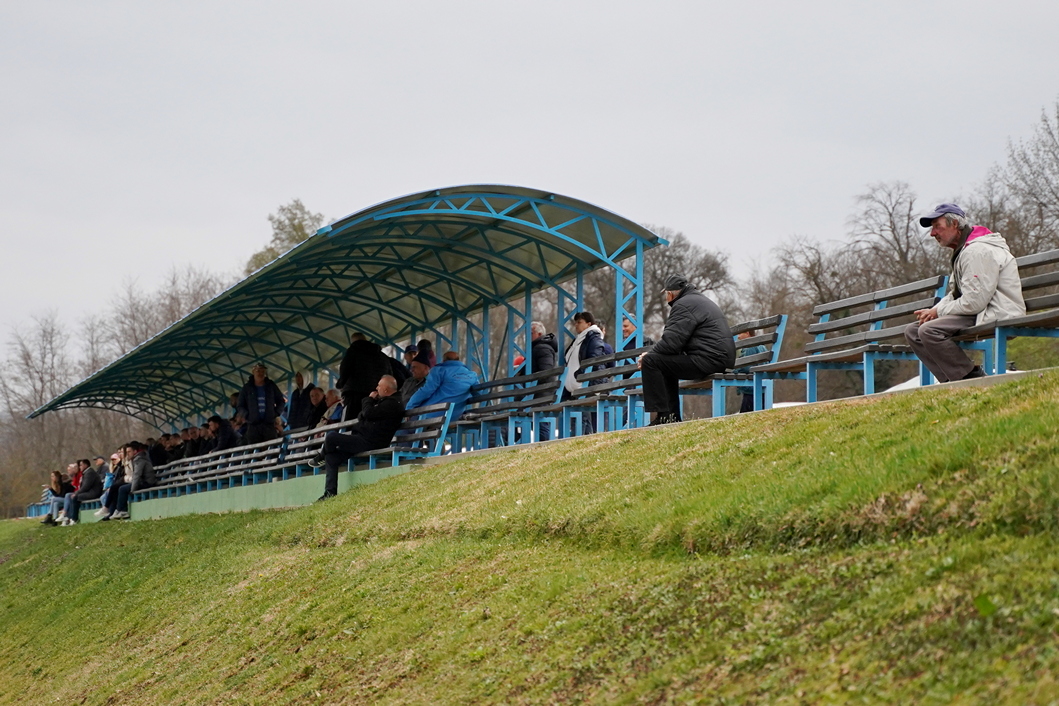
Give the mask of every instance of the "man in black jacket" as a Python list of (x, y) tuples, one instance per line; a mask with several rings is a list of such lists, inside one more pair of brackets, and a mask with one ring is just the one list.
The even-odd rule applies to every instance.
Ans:
[(661, 338), (652, 350), (640, 357), (645, 411), (657, 413), (651, 426), (680, 421), (679, 383), (680, 379), (702, 379), (731, 368), (735, 360), (734, 340), (724, 315), (716, 304), (690, 285), (686, 277), (678, 273), (666, 277), (664, 293), (671, 310)]
[(214, 415), (208, 419), (209, 430), (213, 435), (213, 442), (210, 446), (210, 451), (217, 451), (233, 449), (239, 446), (239, 439), (237, 434), (232, 427), (229, 421), (218, 415)]
[(276, 384), (267, 375), (267, 367), (259, 362), (252, 370), (252, 376), (241, 390), (238, 400), (238, 411), (247, 421), (246, 440), (248, 444), (255, 444), (276, 438), (282, 428), (283, 421), (281, 416), (286, 405), (286, 400)]
[(340, 365), (337, 387), (341, 391), (343, 404), (346, 411), (347, 420), (360, 409), (361, 401), (375, 389), (381, 376), (393, 374), (393, 360), (384, 353), (379, 345), (368, 340), (364, 334), (358, 332), (351, 335), (351, 343)]
[(292, 431), (298, 431), (309, 427), (312, 413), (311, 392), (315, 387), (313, 383), (305, 384), (303, 373), (299, 371), (295, 376), (295, 387), (291, 392), (289, 404), (288, 423)]
[(96, 468), (92, 467), (87, 459), (82, 459), (79, 463), (83, 472), (81, 483), (77, 491), (66, 495), (64, 507), (65, 516), (64, 525), (76, 525), (79, 519), (79, 510), (82, 503), (98, 499), (103, 493), (102, 481)]
[(363, 399), (357, 421), (349, 433), (329, 432), (325, 438), (322, 450), (308, 464), (314, 467), (326, 466), (324, 494), (318, 500), (322, 500), (338, 495), (338, 468), (358, 453), (388, 446), (402, 422), (405, 410), (397, 391), (397, 383), (393, 376), (385, 375), (380, 378), (374, 391)]

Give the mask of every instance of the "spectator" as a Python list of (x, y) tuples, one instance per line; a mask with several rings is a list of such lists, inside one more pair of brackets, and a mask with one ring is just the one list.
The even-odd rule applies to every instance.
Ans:
[(109, 514), (108, 503), (112, 500), (111, 496), (117, 492), (114, 488), (122, 484), (125, 476), (124, 469), (124, 449), (112, 454), (110, 464), (111, 472), (104, 481), (104, 491), (101, 497), (101, 508), (94, 513), (95, 516), (100, 517)]
[(85, 468), (89, 465), (88, 460), (81, 460), (68, 466), (68, 471), (69, 477), (75, 491), (79, 489)]
[(311, 413), (309, 417), (309, 428), (315, 428), (326, 413), (327, 407), (325, 400), (325, 393), (320, 387), (314, 387), (310, 392)]
[(433, 348), (433, 344), (427, 339), (421, 339), (417, 344), (417, 350), (420, 352), (425, 352), (430, 361), (431, 368), (436, 367), (437, 363), (435, 352)]
[(218, 415), (213, 415), (207, 422), (209, 430), (213, 437), (211, 448), (212, 451), (219, 451), (228, 450), (239, 446), (239, 439), (228, 420)]
[(155, 467), (165, 466), (169, 461), (168, 454), (165, 446), (171, 436), (168, 434), (164, 434), (157, 440), (148, 439), (148, 455)]
[(327, 434), (321, 451), (309, 462), (312, 467), (326, 467), (324, 494), (318, 500), (323, 500), (337, 495), (338, 467), (357, 454), (365, 451), (388, 446), (403, 419), (404, 409), (397, 394), (396, 380), (392, 376), (386, 375), (381, 377), (374, 391), (363, 399), (357, 422), (348, 433), (332, 431)]
[(74, 492), (73, 484), (65, 478), (62, 472), (57, 470), (51, 472), (50, 483), (46, 488), (49, 492), (50, 496), (48, 502), (50, 502), (50, 507), (49, 511), (42, 520), (40, 524), (54, 526), (60, 523), (55, 519), (59, 514), (64, 505), (66, 495)]
[(79, 510), (82, 503), (98, 499), (103, 493), (103, 482), (96, 468), (90, 465), (87, 459), (83, 459), (79, 462), (82, 466), (82, 480), (77, 491), (69, 493), (65, 496), (64, 510), (65, 518), (62, 524), (68, 526), (77, 524), (79, 517)]
[(413, 396), (426, 382), (427, 377), (431, 369), (428, 356), (424, 355), (417, 355), (415, 359), (411, 362), (411, 375), (400, 388), (400, 397), (403, 405), (407, 408), (409, 402)]
[[(622, 332), (624, 337), (633, 337), (636, 331), (636, 326), (625, 316), (622, 322)], [(642, 346), (637, 346), (634, 338), (630, 338), (629, 342), (624, 345), (623, 350), (632, 350), (639, 347), (653, 345), (654, 341), (645, 335), (643, 338), (643, 342)]]
[(931, 228), (930, 235), (943, 247), (952, 249), (952, 271), (946, 295), (932, 308), (914, 311), (917, 320), (905, 328), (905, 337), (915, 354), (940, 382), (983, 377), (985, 373), (980, 366), (974, 364), (952, 338), (963, 329), (980, 324), (1024, 315), (1026, 311), (1017, 265), (1004, 238), (982, 226), (972, 226), (964, 211), (955, 204), (941, 204), (931, 213), (919, 219), (921, 226)]
[[(170, 436), (168, 452), (168, 462), (171, 463), (183, 459), (185, 448), (180, 433), (175, 433)], [(124, 451), (122, 454), (122, 459), (124, 462)]]
[(326, 393), (324, 400), (326, 408), (324, 413), (317, 425), (321, 427), (336, 423), (341, 422), (345, 410), (342, 398), (336, 389), (333, 388)]
[[(200, 449), (200, 456), (204, 456), (214, 451), (217, 440), (215, 436), (210, 429), (208, 421), (201, 426), (199, 431)], [(227, 422), (231, 427), (231, 421)]]
[[(645, 335), (642, 340), (643, 340), (642, 346), (638, 346), (634, 337), (629, 340), (623, 347), (623, 351), (629, 351), (641, 347), (654, 345), (654, 340)], [(622, 329), (623, 337), (633, 337), (636, 331), (636, 326), (625, 316), (622, 322)], [(634, 373), (627, 373), (622, 376), (625, 380), (633, 377)], [(623, 416), (626, 414), (623, 411)]]
[(449, 351), (444, 354), (442, 363), (430, 370), (423, 386), (413, 394), (408, 403), (408, 408), (413, 409), (418, 407), (449, 402), (453, 404), (452, 419), (456, 419), (462, 414), (467, 400), (471, 395), (471, 387), (478, 383), (478, 376), (460, 361), (459, 354), (455, 351)]
[(288, 422), (292, 431), (298, 431), (309, 427), (312, 411), (311, 392), (317, 388), (311, 383), (306, 385), (301, 371), (295, 374), (294, 382), (296, 387), (292, 390), (289, 405)]
[(267, 375), (267, 367), (259, 362), (252, 368), (252, 377), (243, 388), (238, 397), (238, 411), (247, 421), (246, 441), (251, 445), (271, 440), (278, 436), (283, 427), (282, 415), (286, 402), (278, 387)]
[[(562, 399), (568, 399), (572, 393), (581, 387), (581, 383), (575, 379), (576, 374), (583, 372), (580, 361), (605, 355), (605, 350), (601, 332), (591, 312), (583, 311), (575, 314), (574, 319), (574, 326), (577, 336), (566, 349), (565, 354), (566, 370), (563, 385)], [(575, 360), (579, 365), (573, 365)]]
[(102, 482), (106, 475), (106, 474), (110, 472), (109, 466), (105, 457), (101, 456), (96, 456), (93, 460), (93, 464)]
[[(554, 335), (547, 332), (544, 324), (539, 321), (532, 321), (530, 326), (531, 336), (530, 368), (529, 373), (535, 373), (556, 368), (558, 345)], [(544, 422), (540, 427), (540, 436), (539, 441), (545, 441), (550, 439), (550, 424)], [(555, 377), (550, 376), (546, 379), (539, 380), (537, 384), (554, 381)], [(549, 394), (554, 397), (555, 392), (550, 393), (538, 393), (533, 396), (538, 397), (542, 394)]]
[[(742, 386), (736, 388), (737, 393), (742, 395), (741, 403), (739, 413), (744, 413), (754, 411), (754, 394), (752, 386)], [(744, 357), (766, 352), (766, 348), (762, 345), (757, 345), (745, 348), (740, 351), (740, 357)], [(755, 330), (751, 329), (738, 334), (737, 339), (741, 341), (758, 335)], [(743, 373), (747, 372), (748, 368), (742, 367), (735, 370), (732, 372)]]
[(411, 365), (418, 353), (418, 348), (415, 344), (406, 346), (403, 352), (403, 361), (405, 366), (411, 371)]
[(369, 340), (360, 332), (351, 335), (351, 343), (340, 365), (337, 387), (341, 392), (344, 408), (353, 413), (360, 408), (360, 401), (369, 395), (376, 387), (380, 378), (393, 372), (391, 363), (392, 359), (384, 353), (379, 345)]
[(534, 320), (531, 324), (531, 352), (530, 356), (531, 366), (529, 373), (536, 373), (556, 367), (556, 362), (558, 347), (554, 334), (547, 332), (544, 323)]
[(230, 394), (229, 401), (233, 414), (238, 410), (238, 404), (239, 392)]
[(656, 414), (651, 426), (680, 421), (679, 380), (684, 379), (701, 379), (729, 369), (735, 361), (735, 350), (733, 338), (724, 315), (713, 301), (707, 298), (691, 285), (683, 274), (676, 273), (666, 277), (664, 293), (671, 310), (660, 341), (640, 358), (645, 410)]
[(202, 455), (200, 435), (198, 426), (192, 426), (187, 429), (188, 435), (185, 445), (185, 458), (190, 458)]
[(102, 517), (102, 521), (113, 519), (129, 519), (128, 504), (128, 498), (131, 493), (146, 489), (154, 486), (156, 482), (154, 470), (146, 453), (146, 447), (137, 441), (131, 441), (126, 446), (124, 465), (126, 473), (125, 481), (117, 487), (117, 493), (108, 493), (107, 513)]

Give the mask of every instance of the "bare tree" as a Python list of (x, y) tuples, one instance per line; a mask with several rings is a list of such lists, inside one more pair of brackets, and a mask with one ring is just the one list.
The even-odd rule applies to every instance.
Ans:
[(1043, 111), (1033, 136), (1027, 140), (1010, 144), (1007, 164), (1002, 173), (1003, 181), (1017, 204), (1023, 220), (1033, 234), (1029, 239), (1054, 248), (1059, 242), (1059, 100), (1056, 101), (1053, 115)]
[(907, 183), (899, 181), (871, 183), (866, 192), (856, 196), (856, 212), (849, 219), (851, 241), (865, 267), (871, 267), (880, 277), (881, 286), (889, 286), (925, 278), (943, 270), (944, 264), (939, 248), (926, 236), (919, 225), (915, 194)]

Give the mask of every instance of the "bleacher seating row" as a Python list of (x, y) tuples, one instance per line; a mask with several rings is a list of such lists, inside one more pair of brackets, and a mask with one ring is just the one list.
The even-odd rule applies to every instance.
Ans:
[[(410, 409), (392, 446), (366, 452), (349, 461), (350, 470), (360, 463), (371, 469), (411, 463), (436, 456), (532, 442), (642, 426), (646, 423), (637, 358), (648, 348), (639, 348), (581, 361), (585, 370), (575, 376), (581, 387), (563, 396), (564, 367), (484, 382), (474, 387), (464, 415), (454, 420), (450, 404)], [(713, 416), (725, 414), (725, 393), (732, 387), (754, 387), (755, 410), (771, 407), (774, 380), (805, 380), (807, 402), (817, 401), (817, 377), (821, 370), (849, 370), (862, 372), (864, 395), (875, 390), (875, 363), (881, 360), (917, 360), (909, 347), (903, 343), (903, 331), (917, 309), (930, 308), (945, 291), (947, 277), (940, 276), (816, 306), (803, 356), (779, 360), (787, 319), (781, 314), (732, 326), (733, 335), (752, 330), (758, 333), (736, 342), (737, 359), (733, 370), (703, 380), (685, 381), (680, 387), (683, 395), (711, 395)], [(309, 466), (307, 461), (319, 451), (326, 433), (351, 428), (355, 420), (288, 434), (276, 440), (179, 461), (157, 468), (157, 486), (134, 494), (133, 501), (164, 498), (318, 474), (323, 470)], [(1017, 259), (1024, 292), (1029, 292), (1026, 316), (973, 327), (959, 337), (965, 346), (982, 350), (986, 372), (1004, 372), (1007, 340), (1021, 336), (1059, 337), (1059, 249)], [(925, 385), (932, 381), (929, 372), (920, 364), (921, 379)], [(97, 501), (83, 505), (84, 509), (99, 508)], [(747, 354), (756, 345), (765, 350)]]

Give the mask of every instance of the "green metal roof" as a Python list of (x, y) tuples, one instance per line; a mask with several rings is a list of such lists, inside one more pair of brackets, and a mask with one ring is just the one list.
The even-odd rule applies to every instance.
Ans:
[(608, 266), (637, 253), (637, 243), (644, 248), (666, 243), (643, 227), (596, 206), (548, 192), (512, 186), (467, 185), (414, 194), (391, 200), (340, 219), (114, 362), (74, 386), (30, 415), (66, 408), (94, 407), (118, 410), (159, 425), (214, 411), (245, 383), (253, 362), (265, 361), (273, 378), (284, 379), (280, 371), (333, 367), (341, 360), (352, 332), (361, 331), (379, 343), (399, 343), (420, 332), (479, 313), (486, 304), (503, 306), (529, 289), (535, 291), (555, 286), (582, 271)]

